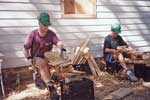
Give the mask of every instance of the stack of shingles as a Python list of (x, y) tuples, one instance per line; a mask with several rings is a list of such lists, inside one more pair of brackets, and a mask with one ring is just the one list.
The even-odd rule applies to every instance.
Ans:
[[(71, 57), (68, 58), (70, 59), (61, 59), (61, 58), (57, 60), (55, 58), (55, 61), (49, 60), (50, 63), (48, 64), (55, 66), (57, 66), (58, 69), (62, 71), (62, 70), (64, 71), (65, 69), (65, 73), (66, 72), (68, 68), (70, 72), (70, 70), (72, 65), (86, 64), (84, 63), (88, 62), (89, 66), (91, 71), (94, 76), (100, 76), (101, 71), (100, 70), (92, 55), (89, 51), (89, 47), (88, 49), (87, 45), (89, 41), (90, 40), (87, 40), (83, 42), (80, 46), (76, 48), (74, 52), (71, 53)], [(45, 54), (46, 58), (50, 59), (52, 58), (52, 54), (50, 52)], [(53, 55), (55, 55), (55, 56), (59, 54), (60, 53), (57, 53)]]

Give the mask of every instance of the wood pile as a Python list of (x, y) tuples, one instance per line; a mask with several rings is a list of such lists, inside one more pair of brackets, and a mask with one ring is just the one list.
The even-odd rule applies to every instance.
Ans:
[(87, 45), (89, 41), (90, 40), (87, 40), (83, 42), (80, 46), (75, 48), (75, 50), (70, 53), (66, 52), (68, 53), (63, 54), (63, 58), (62, 55), (57, 51), (53, 52), (49, 52), (45, 53), (45, 57), (48, 59), (49, 63), (49, 65), (53, 66), (59, 71), (63, 72), (67, 72), (74, 71), (72, 64), (73, 65), (77, 65), (86, 64), (84, 63), (88, 62), (88, 64), (93, 75), (95, 76), (99, 76), (101, 72), (97, 64), (92, 55), (89, 51), (89, 47), (88, 49)]
[(136, 64), (134, 63), (139, 64), (150, 64), (150, 52), (143, 52), (129, 48), (127, 48), (120, 46), (121, 47), (117, 47), (117, 50), (120, 52), (125, 52), (127, 54), (125, 60), (127, 63), (131, 63)]

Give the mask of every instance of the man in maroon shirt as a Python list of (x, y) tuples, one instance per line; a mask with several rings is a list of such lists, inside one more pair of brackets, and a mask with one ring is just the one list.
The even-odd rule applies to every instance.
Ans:
[(62, 43), (53, 31), (48, 29), (48, 26), (51, 25), (49, 15), (46, 13), (41, 13), (38, 17), (38, 22), (39, 28), (35, 30), (32, 31), (28, 36), (24, 44), (24, 52), (25, 56), (28, 60), (32, 61), (32, 63), (38, 70), (40, 74), (42, 79), (43, 79), (47, 86), (49, 91), (50, 91), (51, 95), (51, 100), (58, 100), (58, 96), (56, 91), (54, 87), (53, 81), (51, 79), (51, 75), (48, 67), (48, 61), (44, 59), (44, 53), (48, 51), (51, 51), (53, 46), (54, 45), (58, 46), (61, 50), (61, 52), (66, 51), (66, 49), (64, 49), (64, 47)]

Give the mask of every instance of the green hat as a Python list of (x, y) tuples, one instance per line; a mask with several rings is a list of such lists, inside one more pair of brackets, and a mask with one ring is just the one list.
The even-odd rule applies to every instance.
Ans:
[(49, 19), (49, 14), (44, 12), (40, 14), (37, 18), (39, 21), (40, 22), (45, 26), (47, 26), (51, 25), (50, 18)]
[(119, 34), (120, 32), (121, 34), (121, 25), (119, 24), (113, 24), (111, 27), (111, 31)]

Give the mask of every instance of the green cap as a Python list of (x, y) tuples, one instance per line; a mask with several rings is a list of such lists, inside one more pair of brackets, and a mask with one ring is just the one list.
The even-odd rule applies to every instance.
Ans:
[(111, 31), (119, 34), (120, 32), (121, 34), (121, 25), (119, 24), (113, 24), (111, 27)]
[(47, 26), (51, 25), (50, 18), (49, 19), (49, 14), (44, 12), (40, 14), (37, 18), (39, 21), (40, 22), (45, 26)]

